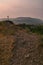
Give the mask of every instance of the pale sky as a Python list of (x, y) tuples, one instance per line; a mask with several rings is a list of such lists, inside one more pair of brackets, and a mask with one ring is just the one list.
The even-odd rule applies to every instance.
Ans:
[(11, 17), (30, 17), (43, 19), (43, 0), (0, 0), (0, 18), (3, 17), (5, 17), (9, 15)]

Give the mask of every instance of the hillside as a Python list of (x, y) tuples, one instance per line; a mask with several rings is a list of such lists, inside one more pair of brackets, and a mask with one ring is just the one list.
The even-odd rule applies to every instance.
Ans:
[[(19, 25), (11, 24), (10, 23), (5, 21), (6, 22), (0, 22), (0, 65), (43, 65), (43, 34), (39, 34), (40, 32), (39, 33), (35, 32), (33, 32), (30, 30), (31, 29), (27, 27), (27, 24), (26, 26), (22, 25), (23, 26)], [(42, 29), (43, 31), (43, 28), (41, 28)]]
[(15, 19), (15, 23), (20, 24), (21, 24), (25, 23), (30, 25), (31, 24), (36, 25), (43, 24), (43, 20), (37, 19), (37, 18), (25, 17), (19, 17)]
[[(42, 25), (43, 24), (43, 20), (41, 20), (36, 18), (26, 17), (20, 17), (16, 18), (10, 18), (10, 20), (14, 22), (16, 24), (23, 24), (23, 23), (31, 25), (34, 24), (32, 25), (37, 25), (41, 24)], [(0, 19), (0, 21), (6, 20), (6, 18), (2, 18), (4, 19)]]

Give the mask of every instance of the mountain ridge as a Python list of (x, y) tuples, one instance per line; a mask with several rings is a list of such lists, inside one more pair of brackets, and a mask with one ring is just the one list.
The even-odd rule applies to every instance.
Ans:
[[(15, 18), (9, 18), (9, 20), (13, 21), (15, 24), (23, 24), (21, 23), (30, 24), (36, 25), (39, 24), (43, 24), (43, 20), (35, 18), (27, 17), (19, 17)], [(3, 21), (7, 20), (7, 18), (4, 18), (1, 20), (0, 21), (5, 20)]]

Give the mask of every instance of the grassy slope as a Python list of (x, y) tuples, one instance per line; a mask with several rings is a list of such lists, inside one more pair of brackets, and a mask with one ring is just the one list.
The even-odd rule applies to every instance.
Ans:
[[(0, 65), (43, 65), (43, 34), (37, 34), (36, 32), (34, 33), (30, 30), (31, 29), (26, 26), (23, 26), (23, 28), (20, 24), (20, 26), (12, 25), (13, 24), (8, 24), (5, 22), (0, 22)], [(34, 28), (34, 30), (35, 30), (35, 29)], [(39, 33), (40, 33), (40, 32), (39, 31)]]

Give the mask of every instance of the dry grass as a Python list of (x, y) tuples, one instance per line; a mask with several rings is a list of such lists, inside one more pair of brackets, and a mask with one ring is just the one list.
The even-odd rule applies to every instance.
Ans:
[(1, 25), (0, 28), (1, 32), (0, 30), (0, 65), (43, 65), (43, 36), (39, 35), (35, 33), (31, 33), (30, 30), (28, 34), (27, 31), (25, 29), (21, 29), (17, 26), (12, 25), (8, 26), (7, 27), (4, 23), (4, 25)]

